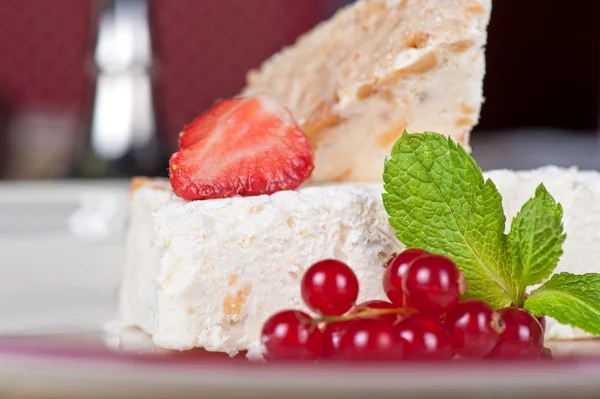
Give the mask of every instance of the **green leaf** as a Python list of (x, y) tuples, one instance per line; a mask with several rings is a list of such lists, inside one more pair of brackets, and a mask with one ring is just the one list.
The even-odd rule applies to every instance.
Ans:
[(463, 148), (448, 138), (436, 133), (409, 134), (405, 132), (395, 144), (390, 157), (386, 159), (384, 169), (384, 188), (383, 201), (391, 224), (397, 231), (397, 238), (408, 247), (417, 247), (449, 257), (457, 264), (467, 279), (467, 290), (466, 297), (484, 300), (496, 308), (506, 306), (516, 299), (516, 283), (513, 277), (511, 259), (508, 255), (508, 241), (504, 232), (506, 219), (502, 207), (502, 198), (491, 180), (484, 181), (481, 170)]
[(577, 327), (591, 334), (600, 335), (600, 274), (592, 273), (577, 275), (566, 273), (561, 273), (555, 275), (542, 286), (532, 292), (526, 301), (524, 308), (537, 316), (547, 315), (555, 319), (560, 323)]
[(536, 190), (535, 196), (527, 201), (512, 221), (510, 232), (508, 236), (509, 246), (513, 259), (514, 273), (519, 285), (519, 295), (522, 296), (527, 286), (538, 284), (550, 275), (557, 265), (562, 253), (562, 246), (567, 236), (563, 233), (562, 214), (562, 206), (556, 203), (554, 199), (541, 183)]
[(535, 197), (541, 198), (544, 204), (544, 206), (551, 210), (554, 216), (559, 219), (562, 219), (563, 215), (563, 209), (561, 205), (555, 201), (553, 197), (548, 192), (542, 182), (536, 189), (535, 193)]

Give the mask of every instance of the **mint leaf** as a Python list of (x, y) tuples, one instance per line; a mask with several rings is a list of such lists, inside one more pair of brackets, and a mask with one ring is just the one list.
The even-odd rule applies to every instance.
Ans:
[(529, 297), (525, 302), (524, 308), (537, 316), (547, 315), (555, 319), (560, 323), (580, 328), (591, 334), (600, 335), (600, 274), (592, 273), (577, 275), (566, 273), (561, 273), (555, 275), (541, 287), (530, 293)]
[(551, 210), (555, 217), (562, 220), (563, 214), (563, 209), (561, 205), (555, 201), (553, 197), (548, 192), (542, 182), (536, 189), (535, 193), (535, 197), (540, 197), (547, 208)]
[(383, 201), (391, 224), (397, 231), (397, 238), (408, 247), (419, 247), (435, 253), (447, 256), (455, 262), (467, 279), (467, 297), (482, 299), (497, 308), (507, 306), (516, 299), (516, 285), (512, 273), (512, 263), (508, 253), (508, 241), (504, 232), (506, 219), (502, 206), (502, 198), (491, 180), (484, 181), (481, 170), (461, 146), (442, 135), (431, 132), (412, 134), (404, 133), (392, 148), (391, 156), (386, 159), (384, 169), (384, 188)]
[(527, 201), (513, 220), (508, 237), (510, 250), (513, 258), (515, 276), (518, 282), (520, 300), (527, 286), (538, 284), (550, 275), (557, 265), (559, 260), (563, 253), (562, 248), (566, 236), (563, 232), (562, 217), (562, 206), (556, 203), (554, 199), (546, 190), (542, 183), (536, 190), (535, 196)]

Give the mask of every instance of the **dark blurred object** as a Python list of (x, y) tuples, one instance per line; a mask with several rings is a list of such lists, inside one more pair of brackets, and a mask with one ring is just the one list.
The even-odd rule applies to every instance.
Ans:
[(69, 176), (72, 157), (75, 151), (75, 144), (84, 130), (78, 113), (68, 109), (52, 107), (49, 105), (45, 107), (39, 106), (19, 110), (13, 113), (7, 130), (8, 156), (5, 176), (10, 179), (49, 179)]
[(13, 178), (56, 178), (68, 175), (73, 155), (73, 143), (82, 133), (82, 114), (85, 108), (87, 94), (84, 61), (89, 41), (92, 1), (72, 0), (0, 0), (0, 91), (10, 111), (10, 120), (0, 133), (0, 142), (10, 147), (3, 153), (0, 149), (4, 171), (1, 176)]
[(477, 130), (535, 126), (583, 130), (595, 134), (598, 127), (600, 76), (600, 1), (577, 1), (569, 3), (544, 0), (493, 0), (492, 16), (488, 31), (488, 43), (486, 51), (487, 67), (484, 88), (486, 100), (482, 110), (481, 121)]
[(98, 14), (99, 20), (94, 56), (95, 76), (95, 93), (92, 109), (89, 134), (79, 155), (75, 175), (82, 177), (128, 176), (133, 174), (150, 175), (162, 174), (166, 162), (161, 155), (156, 128), (151, 70), (153, 58), (146, 0), (107, 0)]
[(478, 134), (474, 134), (471, 139), (472, 155), (483, 170), (504, 169), (524, 170), (536, 168), (548, 165), (554, 165), (562, 167), (570, 167), (574, 166), (587, 170), (600, 170), (600, 137), (592, 131), (573, 130), (529, 127), (531, 128), (523, 128), (485, 131)]
[(10, 112), (8, 107), (8, 103), (0, 94), (0, 178), (4, 177), (8, 156), (8, 128), (9, 124)]

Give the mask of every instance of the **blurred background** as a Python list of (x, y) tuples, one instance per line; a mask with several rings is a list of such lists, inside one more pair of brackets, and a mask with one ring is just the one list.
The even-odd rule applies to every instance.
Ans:
[[(259, 65), (262, 61), (350, 1), (327, 0), (0, 0), (0, 179), (104, 178), (137, 175), (167, 175), (167, 160), (182, 126), (218, 99), (234, 95), (243, 87), (246, 71)], [(471, 136), (474, 154), (484, 169), (507, 167), (517, 169), (552, 164), (600, 169), (598, 140), (600, 12), (600, 1), (581, 0), (568, 3), (543, 0), (495, 0), (489, 32), (484, 104), (481, 121)]]

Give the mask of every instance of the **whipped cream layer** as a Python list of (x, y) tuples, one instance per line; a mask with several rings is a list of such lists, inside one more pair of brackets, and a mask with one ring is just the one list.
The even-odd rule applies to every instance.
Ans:
[[(359, 301), (386, 298), (382, 290), (383, 259), (391, 253), (403, 249), (388, 222), (381, 198), (382, 186), (340, 185), (316, 186), (264, 196), (188, 202), (174, 196), (167, 181), (149, 180), (133, 191), (131, 201), (131, 221), (127, 245), (127, 255), (120, 295), (120, 318), (127, 325), (138, 326), (152, 336), (154, 343), (161, 348), (181, 350), (197, 347), (234, 354), (247, 349), (251, 356), (259, 356), (259, 336), (262, 323), (273, 313), (286, 308), (306, 309), (301, 301), (300, 280), (304, 271), (314, 262), (327, 258), (336, 258), (348, 263), (357, 274), (360, 284)], [(567, 233), (563, 256), (556, 270), (575, 273), (600, 272), (596, 259), (600, 259), (600, 174), (546, 166), (537, 170), (517, 172), (508, 170), (491, 171), (486, 173), (496, 184), (503, 197), (508, 227), (512, 218), (541, 181), (564, 208), (564, 226)], [(548, 319), (546, 339), (571, 339), (589, 337), (584, 332)]]
[(155, 344), (163, 348), (182, 350), (200, 346), (210, 351), (221, 351), (233, 355), (244, 349), (255, 355), (259, 354), (258, 340), (263, 322), (273, 313), (286, 308), (305, 309), (300, 295), (300, 281), (305, 270), (316, 261), (333, 258), (344, 261), (354, 269), (361, 284), (358, 301), (384, 298), (382, 290), (383, 261), (389, 254), (402, 248), (395, 238), (382, 206), (380, 186), (342, 185), (306, 187), (295, 191), (282, 191), (269, 196), (241, 197), (215, 200), (187, 202), (173, 195), (167, 183), (155, 181), (144, 185), (133, 193), (127, 258), (121, 288), (120, 315), (125, 324), (138, 326), (151, 335)]

